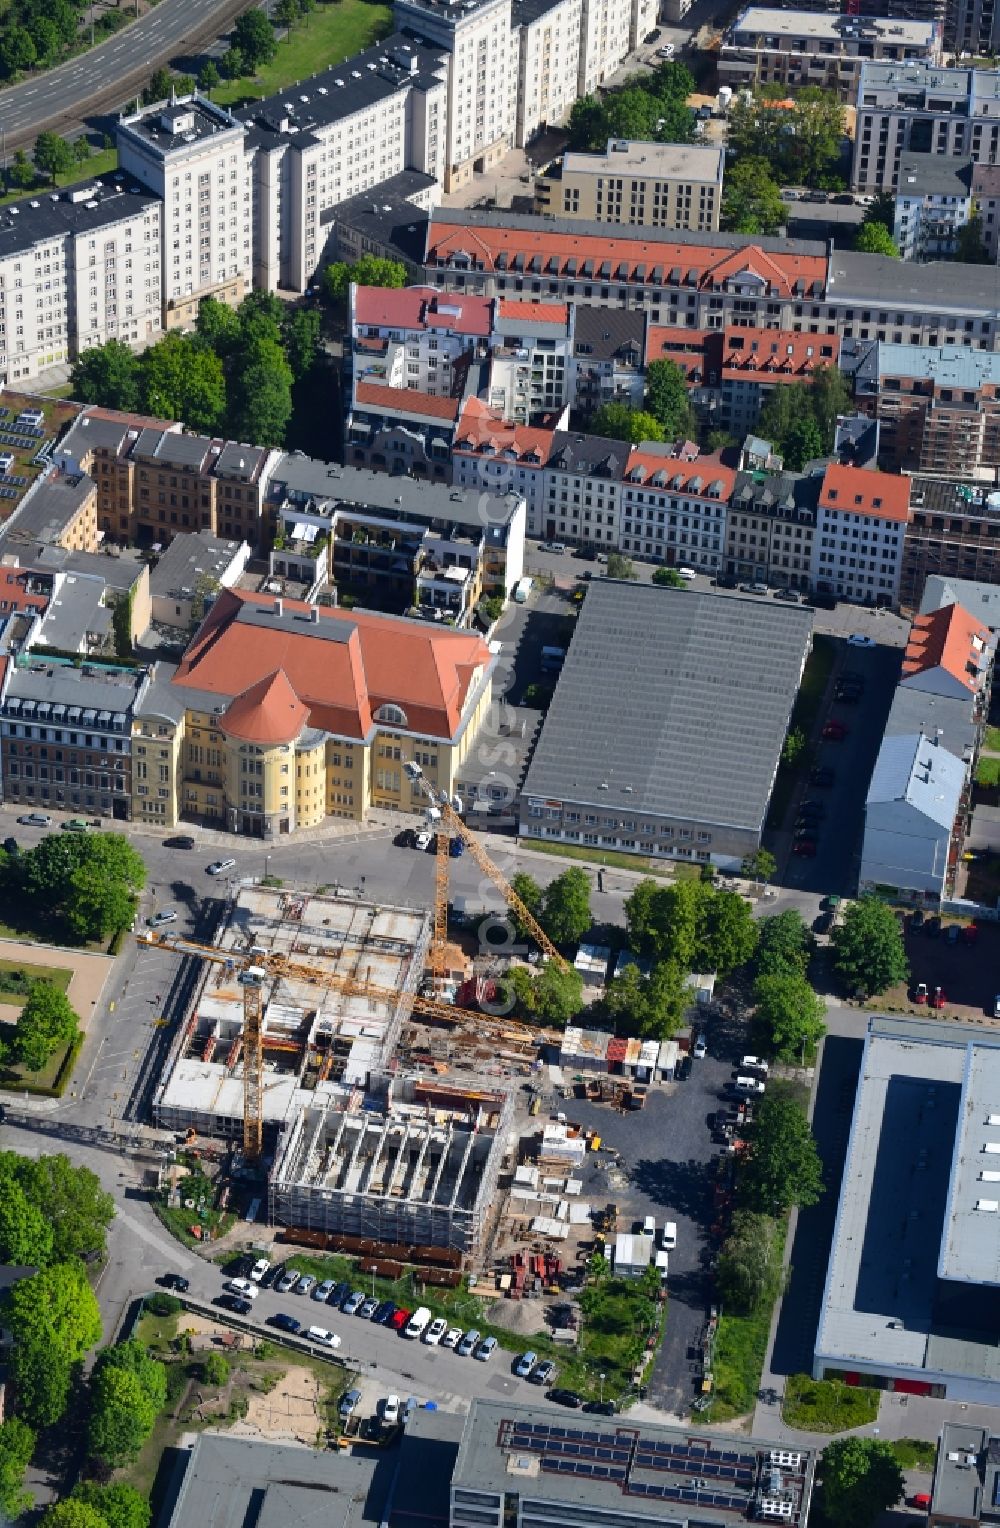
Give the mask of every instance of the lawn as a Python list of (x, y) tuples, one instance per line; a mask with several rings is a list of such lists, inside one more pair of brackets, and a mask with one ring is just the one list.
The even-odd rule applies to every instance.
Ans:
[(525, 847), (559, 857), (585, 861), (607, 867), (626, 869), (645, 874), (670, 878), (698, 877), (701, 867), (681, 864), (671, 866), (658, 862), (654, 862), (647, 856), (630, 854), (547, 840), (522, 838)]
[(43, 965), (25, 964), (0, 958), (0, 1003), (7, 1007), (22, 1006), (33, 982), (43, 982), (54, 986), (65, 993), (74, 974), (72, 968), (52, 967)]
[(936, 1454), (936, 1444), (930, 1441), (908, 1438), (903, 1438), (890, 1443), (890, 1447), (900, 1467), (905, 1470), (920, 1470), (929, 1472), (933, 1470)]
[[(755, 1404), (768, 1343), (773, 1303), (766, 1301), (759, 1309), (746, 1315), (723, 1312), (720, 1318), (712, 1359), (714, 1386), (712, 1405), (692, 1421), (723, 1422), (751, 1413)], [(787, 1231), (787, 1221), (783, 1220), (777, 1225), (776, 1236), (780, 1260)]]
[(1000, 784), (1000, 757), (982, 756), (979, 762), (976, 775), (978, 785), (992, 787)]
[(312, 75), (368, 47), (392, 31), (392, 14), (389, 5), (367, 3), (363, 0), (342, 0), (336, 5), (325, 5), (294, 26), (288, 38), (279, 42), (275, 59), (251, 79), (225, 81), (213, 90), (212, 98), (221, 105), (233, 106), (271, 95), (290, 85), (305, 81)]
[(859, 1386), (850, 1386), (838, 1380), (817, 1381), (804, 1374), (790, 1376), (786, 1385), (781, 1419), (787, 1426), (808, 1431), (826, 1433), (840, 1433), (877, 1421), (880, 1393), (877, 1389)]
[(985, 731), (983, 746), (984, 751), (1000, 754), (1000, 727), (994, 726), (988, 726)]
[(84, 1039), (83, 1032), (79, 1032), (68, 1045), (57, 1050), (42, 1069), (34, 1073), (16, 1065), (0, 1065), (0, 1088), (16, 1091), (59, 1097), (65, 1090)]

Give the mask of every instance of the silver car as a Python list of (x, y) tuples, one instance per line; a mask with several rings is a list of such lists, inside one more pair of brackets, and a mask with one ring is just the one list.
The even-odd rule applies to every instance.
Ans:
[(468, 1330), (458, 1345), (457, 1352), (459, 1356), (471, 1356), (479, 1342), (481, 1335), (477, 1329), (472, 1328)]

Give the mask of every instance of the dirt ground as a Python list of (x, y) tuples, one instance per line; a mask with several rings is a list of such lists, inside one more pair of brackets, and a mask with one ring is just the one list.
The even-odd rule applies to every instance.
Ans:
[(288, 1370), (269, 1394), (250, 1394), (247, 1418), (235, 1422), (229, 1431), (233, 1436), (262, 1437), (272, 1441), (297, 1442), (314, 1445), (317, 1433), (323, 1425), (320, 1414), (320, 1384), (311, 1370), (296, 1366)]

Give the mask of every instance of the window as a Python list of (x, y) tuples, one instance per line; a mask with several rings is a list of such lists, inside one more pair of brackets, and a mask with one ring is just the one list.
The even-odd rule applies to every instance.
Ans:
[(398, 705), (391, 703), (387, 703), (378, 708), (374, 720), (394, 726), (407, 727), (408, 723), (405, 711)]

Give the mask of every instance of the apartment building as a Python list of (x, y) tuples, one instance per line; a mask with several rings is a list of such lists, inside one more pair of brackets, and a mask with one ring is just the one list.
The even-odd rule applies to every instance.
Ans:
[(181, 432), (181, 425), (99, 408), (87, 408), (52, 453), (54, 462), (70, 473), (88, 473), (97, 484), (97, 526), (107, 540), (144, 546), (167, 542), (179, 531), (207, 530), (215, 535), (259, 545), (262, 539), (264, 500), (270, 468), (281, 458), (278, 451)]
[(561, 412), (569, 402), (573, 363), (575, 307), (562, 302), (548, 303), (523, 302), (499, 298), (494, 304), (489, 365), (488, 403), (514, 423), (536, 423), (541, 415)]
[(543, 520), (538, 533), (549, 539), (556, 538), (607, 552), (621, 546), (619, 521), (623, 478), (630, 450), (626, 443), (557, 429), (554, 435), (544, 478)]
[(710, 363), (704, 380), (710, 392), (716, 389), (714, 417), (722, 427), (740, 438), (757, 427), (762, 407), (776, 387), (807, 381), (818, 367), (838, 365), (840, 344), (836, 335), (821, 336), (781, 330), (729, 327), (723, 331), (718, 373)]
[(432, 287), (413, 286), (397, 290), (351, 285), (348, 314), (352, 339), (354, 387), (363, 382), (394, 388), (411, 388), (434, 397), (452, 397), (461, 386), (463, 376), (473, 361), (484, 357), (492, 326), (492, 305), (488, 299), (468, 295), (457, 298)]
[[(172, 793), (169, 779), (163, 783), (165, 805), (175, 798), (180, 812), (215, 821), (230, 831), (267, 839), (335, 817), (364, 820), (370, 808), (420, 811), (422, 799), (403, 768), (404, 763), (419, 763), (430, 783), (452, 795), (458, 770), (475, 741), (490, 706), (495, 659), (480, 636), (366, 611), (347, 611), (223, 589), (215, 601), (172, 679), (171, 688), (184, 713), (176, 756), (179, 779)], [(169, 770), (170, 758), (156, 762)]]
[(133, 345), (156, 337), (161, 323), (160, 286), (161, 209), (155, 197), (142, 193), (125, 177), (109, 188), (89, 182), (62, 192), (16, 202), (0, 210), (0, 385), (28, 382), (53, 366), (68, 364), (87, 348), (114, 338)]
[(251, 288), (253, 211), (251, 185), (242, 124), (227, 110), (195, 94), (119, 118), (116, 135), (120, 167), (159, 199), (161, 206), (162, 251), (160, 264), (163, 328), (193, 327), (200, 299), (211, 296), (235, 306)]
[(917, 476), (911, 478), (911, 517), (905, 533), (900, 586), (900, 602), (905, 609), (920, 608), (927, 579), (938, 576), (953, 580), (970, 580), (987, 584), (1000, 584), (1000, 494), (994, 484), (955, 483), (952, 479)]
[(635, 408), (641, 408), (645, 390), (643, 358), (646, 346), (647, 321), (644, 312), (632, 310), (613, 310), (583, 306), (574, 309), (574, 340), (570, 391), (572, 407), (588, 414), (605, 403), (623, 402)]
[(896, 190), (893, 233), (901, 258), (909, 260), (930, 260), (954, 257), (958, 245), (959, 231), (969, 222), (974, 210), (973, 176), (976, 167), (970, 158), (954, 158), (928, 153), (916, 153), (908, 150), (901, 155), (898, 186)]
[(721, 146), (666, 143), (611, 139), (604, 154), (567, 152), (551, 173), (535, 182), (535, 211), (540, 214), (551, 212), (568, 219), (675, 229), (718, 230), (723, 182), (724, 152)]
[(1000, 467), (1000, 353), (958, 345), (928, 347), (882, 343), (871, 346), (855, 372), (855, 396), (858, 408), (880, 422), (879, 460), (889, 470), (947, 476), (954, 480), (994, 479)]
[(898, 606), (899, 600), (904, 537), (910, 514), (910, 484), (907, 478), (832, 463), (825, 468), (818, 501), (810, 582), (819, 592), (834, 594), (854, 602)]
[(1000, 164), (979, 164), (973, 166), (972, 179), (972, 190), (975, 214), (979, 217), (983, 246), (990, 261), (996, 264), (1000, 258)]
[(719, 82), (735, 87), (750, 85), (815, 86), (837, 92), (844, 101), (854, 101), (863, 60), (936, 62), (940, 55), (941, 33), (933, 20), (890, 18), (750, 6), (741, 12), (723, 38), (718, 60)]
[(722, 571), (727, 507), (737, 476), (733, 469), (723, 466), (718, 455), (701, 455), (693, 444), (677, 447), (646, 442), (630, 451), (621, 488), (621, 551), (670, 566), (689, 567), (715, 575)]
[(740, 471), (736, 476), (725, 524), (724, 574), (741, 582), (764, 582), (776, 587), (805, 591), (810, 588), (818, 500), (823, 478), (823, 469), (807, 474), (787, 470), (778, 472)]
[(351, 466), (366, 466), (423, 480), (450, 482), (450, 456), (461, 406), (461, 397), (443, 397), (406, 387), (398, 388), (377, 383), (357, 382), (346, 428), (345, 456)]
[(524, 147), (548, 127), (563, 124), (576, 99), (580, 64), (582, 0), (514, 0), (512, 7), (512, 28), (517, 37), (518, 55), (518, 82), (514, 140), (517, 147)]
[(941, 68), (929, 63), (894, 64), (876, 61), (863, 63), (857, 89), (855, 134), (851, 186), (862, 191), (898, 191), (901, 155), (906, 151), (972, 159), (976, 163), (996, 164), (1000, 158), (1000, 78), (995, 71), (964, 67)]
[(457, 487), (485, 491), (497, 496), (512, 492), (524, 498), (526, 509), (526, 534), (536, 537), (542, 534), (545, 481), (544, 471), (553, 449), (555, 434), (554, 430), (510, 423), (480, 399), (472, 398), (465, 404), (457, 427), (452, 456), (453, 480)]

